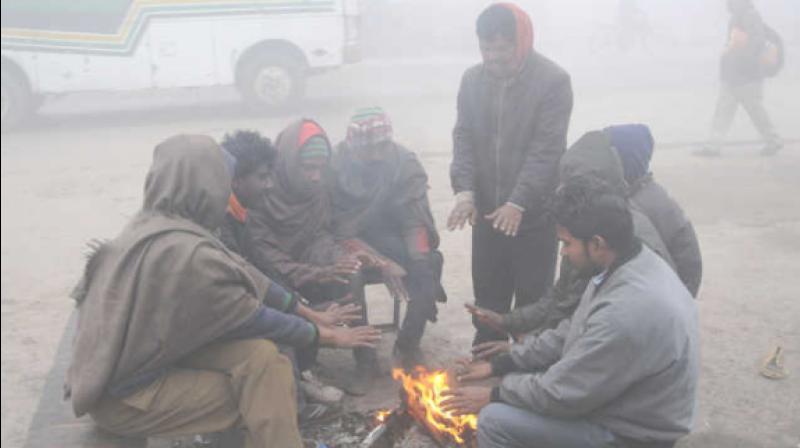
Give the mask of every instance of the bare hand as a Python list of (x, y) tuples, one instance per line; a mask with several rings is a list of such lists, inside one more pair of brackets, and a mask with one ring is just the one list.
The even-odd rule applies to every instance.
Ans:
[(477, 217), (477, 210), (473, 202), (469, 201), (461, 201), (456, 204), (448, 219), (447, 226), (448, 230), (452, 231), (458, 229), (462, 229), (468, 221), (470, 225), (474, 225)]
[(407, 273), (403, 267), (393, 261), (384, 258), (385, 262), (381, 268), (381, 272), (384, 283), (393, 299), (399, 299), (405, 301), (409, 301), (408, 293), (405, 287), (403, 280)]
[(349, 284), (349, 277), (356, 274), (360, 271), (362, 264), (357, 258), (346, 255), (341, 257), (332, 265), (324, 267), (316, 280), (320, 283), (334, 283)]
[(523, 214), (522, 211), (515, 207), (508, 204), (504, 204), (490, 214), (485, 216), (485, 219), (492, 221), (493, 228), (501, 233), (512, 237), (517, 235)]
[(325, 327), (319, 326), (319, 339), (321, 345), (330, 346), (341, 348), (347, 348), (364, 347), (375, 348), (381, 337), (381, 331), (369, 326), (361, 326), (352, 328), (346, 327)]
[(367, 250), (359, 250), (348, 255), (354, 258), (360, 262), (366, 267), (375, 267), (380, 268), (387, 264), (386, 260), (379, 256)]
[(455, 415), (461, 415), (478, 414), (482, 408), (489, 404), (491, 400), (491, 388), (480, 386), (470, 386), (466, 387), (461, 387), (444, 392), (445, 398), (442, 403), (442, 409), (446, 412), (450, 412)]
[(503, 316), (500, 314), (493, 311), (470, 304), (465, 304), (467, 311), (471, 314), (476, 317), (479, 322), (484, 324), (501, 333), (506, 333), (507, 331), (503, 322)]
[(492, 367), (490, 363), (485, 361), (457, 360), (458, 365), (456, 371), (457, 379), (459, 382), (481, 380), (489, 378), (492, 376)]
[(473, 358), (477, 360), (487, 360), (498, 354), (509, 352), (511, 347), (510, 343), (506, 341), (492, 341), (476, 345), (472, 347)]
[(361, 306), (351, 303), (341, 305), (337, 303), (334, 303), (325, 310), (320, 312), (316, 312), (312, 320), (316, 325), (336, 326), (350, 323), (361, 319)]

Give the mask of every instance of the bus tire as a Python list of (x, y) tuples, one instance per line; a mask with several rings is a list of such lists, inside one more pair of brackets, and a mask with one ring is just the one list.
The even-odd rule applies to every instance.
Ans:
[(304, 64), (289, 56), (280, 54), (257, 53), (248, 60), (243, 62), (238, 84), (239, 91), (245, 103), (259, 110), (272, 110), (281, 109), (291, 105), (301, 99), (305, 93), (305, 68)]
[(0, 74), (0, 94), (1, 100), (0, 109), (2, 133), (12, 129), (21, 123), (32, 111), (33, 98), (27, 83), (17, 74), (11, 70), (7, 70), (4, 66)]

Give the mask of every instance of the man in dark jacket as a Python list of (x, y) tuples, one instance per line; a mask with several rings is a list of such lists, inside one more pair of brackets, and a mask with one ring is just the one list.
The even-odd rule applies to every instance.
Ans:
[(712, 124), (711, 137), (707, 147), (695, 152), (698, 156), (719, 156), (721, 146), (734, 118), (737, 108), (741, 104), (766, 143), (761, 155), (773, 155), (779, 151), (783, 145), (763, 104), (764, 72), (768, 64), (779, 64), (778, 55), (780, 43), (773, 32), (766, 25), (750, 0), (728, 0), (728, 6), (731, 16), (727, 43), (720, 62), (721, 85), (717, 105)]
[(638, 210), (644, 213), (654, 225), (666, 246), (673, 261), (678, 275), (693, 297), (697, 297), (702, 277), (702, 258), (696, 234), (692, 224), (680, 206), (654, 178), (649, 168), (654, 146), (654, 140), (648, 127), (641, 124), (628, 124), (607, 127), (604, 131), (608, 136), (622, 163), (625, 179), (628, 186), (628, 196)]
[[(506, 314), (495, 313), (485, 309), (468, 306), (469, 310), (480, 320), (501, 331), (517, 335), (534, 336), (558, 326), (561, 321), (572, 316), (590, 280), (591, 274), (575, 268), (566, 258), (562, 258), (559, 277), (555, 284), (535, 303), (517, 308)], [(593, 131), (585, 134), (567, 150), (560, 162), (560, 188), (570, 185), (589, 185), (596, 190), (605, 190), (612, 194), (624, 197), (627, 193), (627, 185), (625, 181), (623, 167), (607, 133), (602, 131)], [(658, 231), (649, 218), (632, 203), (630, 212), (633, 220), (635, 236), (673, 267), (673, 261)], [(510, 345), (503, 341), (494, 341), (473, 346), (473, 354), (479, 358), (488, 358), (508, 350)]]
[[(453, 132), (454, 158), (451, 167), (451, 180), (457, 203), (448, 220), (448, 229), (462, 228), (469, 221), (473, 226), (473, 285), (477, 305), (502, 313), (507, 312), (516, 296), (515, 307), (523, 306), (539, 298), (552, 283), (555, 268), (556, 244), (554, 227), (542, 216), (543, 203), (556, 186), (558, 161), (566, 146), (566, 135), (572, 107), (572, 95), (570, 79), (566, 72), (551, 61), (533, 50), (533, 29), (528, 15), (513, 4), (496, 4), (487, 8), (478, 18), (477, 31), (483, 62), (464, 73), (458, 97), (458, 118)], [(475, 320), (477, 332), (473, 343), (504, 339), (506, 336)]]
[(338, 145), (332, 161), (335, 180), (332, 198), (334, 231), (338, 239), (346, 241), (356, 239), (363, 241), (384, 256), (392, 259), (406, 270), (407, 274), (403, 279), (409, 299), (405, 317), (396, 339), (394, 353), (396, 361), (405, 368), (409, 369), (424, 363), (419, 346), (427, 321), (436, 321), (436, 300), (443, 300), (444, 294), (440, 281), (443, 258), (438, 250), (439, 238), (428, 201), (428, 176), (415, 154), (393, 140), (391, 119), (381, 107), (359, 109), (353, 116), (348, 126), (346, 139)]

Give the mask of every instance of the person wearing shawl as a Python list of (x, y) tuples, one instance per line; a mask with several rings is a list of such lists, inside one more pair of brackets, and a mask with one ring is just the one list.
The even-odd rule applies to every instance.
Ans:
[(678, 274), (692, 296), (697, 297), (702, 278), (702, 257), (696, 234), (692, 224), (680, 206), (655, 179), (649, 167), (654, 147), (654, 140), (649, 128), (641, 124), (626, 124), (607, 127), (604, 131), (610, 138), (610, 142), (621, 160), (628, 189), (627, 195), (637, 208), (646, 215), (657, 229), (673, 260)]
[[(302, 119), (293, 123), (281, 132), (276, 141), (277, 155), (273, 185), (249, 213), (247, 223), (254, 240), (252, 253), (256, 265), (275, 272), (275, 278), (297, 291), (314, 304), (326, 303), (333, 299), (351, 300), (361, 307), (361, 319), (352, 324), (367, 325), (367, 310), (364, 298), (362, 268), (379, 268), (384, 274), (384, 280), (398, 294), (405, 294), (400, 277), (406, 274), (401, 267), (378, 256), (363, 243), (352, 241), (350, 245), (338, 244), (332, 232), (330, 198), (328, 193), (331, 146), (324, 130), (314, 120)], [(380, 371), (375, 350), (361, 347), (354, 351), (357, 364), (356, 374), (346, 386), (347, 391), (354, 394), (364, 394)]]
[(407, 272), (404, 282), (409, 296), (407, 311), (395, 343), (394, 352), (397, 363), (408, 369), (424, 363), (419, 346), (427, 321), (436, 321), (436, 301), (446, 299), (440, 281), (443, 259), (438, 249), (439, 239), (427, 196), (428, 176), (414, 153), (392, 140), (392, 125), (389, 117), (381, 107), (359, 109), (353, 116), (348, 126), (346, 139), (337, 146), (333, 161), (335, 184), (333, 191), (333, 222), (337, 238), (344, 240), (359, 238), (381, 254), (400, 264)]
[[(277, 276), (270, 266), (261, 266), (252, 254), (254, 242), (247, 224), (248, 210), (256, 205), (272, 184), (272, 171), (277, 152), (269, 139), (254, 131), (237, 130), (224, 136), (221, 144), (229, 170), (232, 176), (232, 192), (229, 200), (224, 222), (220, 227), (220, 238), (227, 247), (242, 256), (262, 271), (266, 276)], [(311, 369), (316, 353), (316, 348), (294, 351), (288, 348), (286, 352), (295, 356), (291, 356), (297, 367), (296, 375), (300, 389), (303, 393), (298, 395), (302, 416), (321, 413), (318, 406), (306, 406), (305, 399), (328, 404), (337, 404), (341, 399), (344, 392), (332, 386), (326, 385), (317, 379)], [(318, 325), (332, 327), (342, 324), (348, 324), (361, 318), (360, 308), (354, 304), (340, 305), (332, 302), (325, 310), (317, 310), (305, 304), (309, 303), (297, 292), (287, 287), (283, 287), (287, 292), (280, 303), (272, 305), (279, 309), (291, 309), (295, 313)]]
[(231, 181), (221, 149), (209, 136), (181, 135), (167, 139), (156, 147), (145, 183), (143, 207), (113, 241), (95, 245), (82, 278), (72, 294), (78, 304), (78, 323), (65, 388), (77, 417), (89, 413), (96, 423), (109, 432), (133, 437), (166, 436), (215, 432), (241, 425), (246, 430), (245, 445), (249, 448), (273, 446), (300, 447), (291, 362), (277, 350), (276, 343), (301, 347), (315, 344), (373, 345), (378, 335), (371, 329), (362, 330), (347, 344), (342, 344), (342, 331), (328, 329), (262, 304), (282, 296), (285, 291), (229, 249), (212, 232), (222, 223), (231, 190)]
[[(544, 202), (556, 188), (559, 160), (566, 147), (566, 136), (572, 108), (572, 93), (570, 77), (563, 69), (533, 49), (533, 28), (529, 16), (517, 6), (507, 3), (498, 3), (488, 7), (478, 17), (476, 29), (483, 62), (467, 70), (463, 75), (457, 101), (457, 120), (453, 133), (453, 158), (450, 173), (456, 204), (449, 217), (447, 227), (451, 230), (462, 228), (468, 221), (472, 226), (472, 270), (474, 294), (478, 305), (500, 313), (507, 313), (512, 306), (520, 307), (538, 300), (552, 284), (555, 271), (557, 245), (554, 225), (544, 217)], [(506, 335), (474, 319), (476, 333), (473, 343), (507, 339)]]

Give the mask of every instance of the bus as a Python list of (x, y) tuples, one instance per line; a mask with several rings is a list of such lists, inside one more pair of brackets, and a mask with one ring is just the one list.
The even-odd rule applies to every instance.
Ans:
[(258, 108), (280, 108), (302, 97), (307, 76), (360, 60), (359, 0), (2, 0), (2, 122), (4, 130), (13, 127), (51, 96), (84, 91), (117, 91), (235, 85), (245, 102)]

